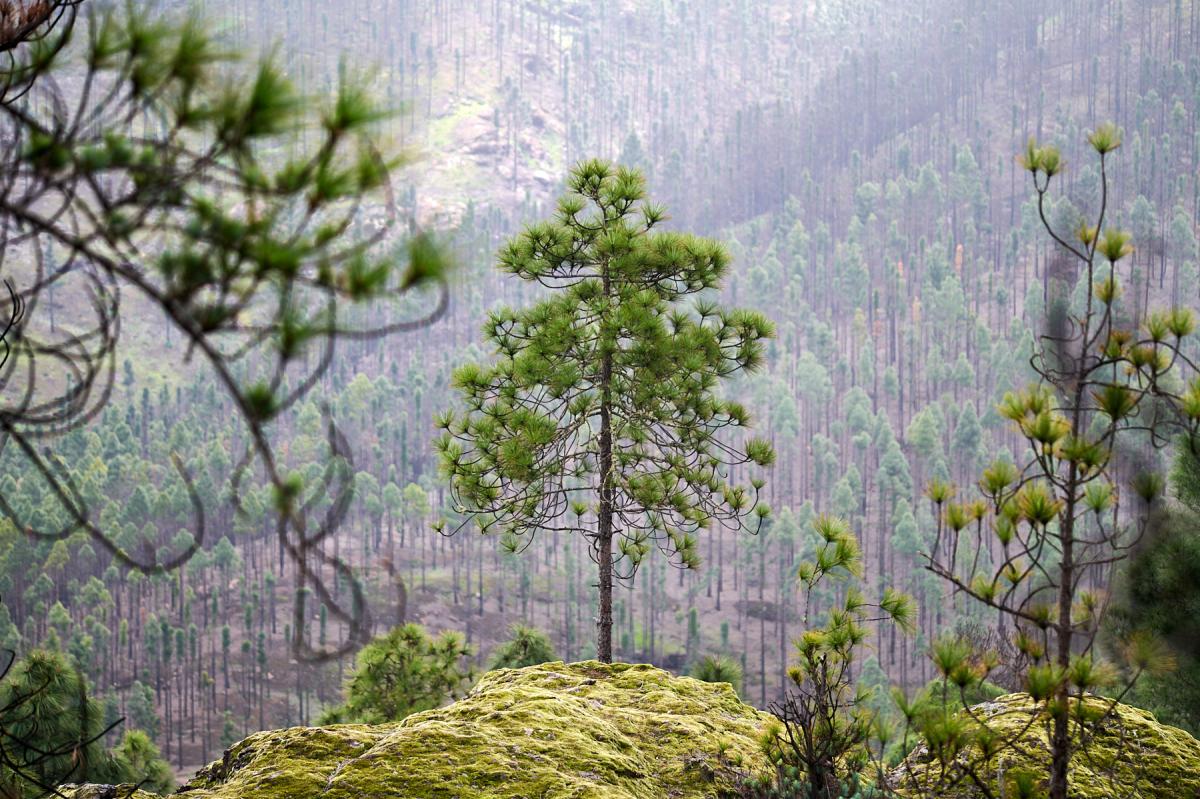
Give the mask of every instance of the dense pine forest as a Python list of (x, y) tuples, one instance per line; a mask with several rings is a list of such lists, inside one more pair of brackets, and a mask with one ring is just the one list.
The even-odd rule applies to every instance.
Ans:
[[(622, 0), (605, 4), (546, 0), (236, 0), (199, 3), (17, 3), (0, 3), (5, 149), (0, 207), (0, 327), (9, 319), (0, 374), (0, 646), (13, 657), (0, 685), (0, 796), (39, 796), (63, 782), (135, 783), (164, 793), (255, 731), (341, 722), (386, 723), (449, 703), (492, 668), (593, 660), (640, 663), (733, 686), (743, 702), (826, 737), (819, 751), (767, 741), (777, 784), (743, 782), (739, 796), (1066, 796), (1066, 759), (1087, 696), (1109, 697), (1200, 736), (1200, 466), (1194, 446), (1200, 403), (1192, 314), (1200, 312), (1200, 6), (1189, 0)], [(1045, 703), (1051, 762), (998, 788), (966, 765), (953, 710), (1018, 692)], [(900, 764), (918, 741), (944, 771), (870, 780), (866, 760)], [(937, 723), (907, 700), (929, 685)], [(66, 744), (20, 742), (57, 726)]]

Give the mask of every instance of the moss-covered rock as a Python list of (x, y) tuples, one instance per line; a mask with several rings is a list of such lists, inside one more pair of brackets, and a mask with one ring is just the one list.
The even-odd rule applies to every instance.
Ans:
[(716, 796), (720, 757), (739, 760), (752, 771), (766, 766), (756, 739), (771, 717), (740, 702), (729, 685), (706, 683), (642, 665), (560, 662), (513, 670), (489, 671), (466, 697), (450, 706), (416, 714), (396, 724), (295, 728), (254, 734), (234, 746), (180, 789), (179, 799), (354, 799), (391, 797), (409, 799), (683, 799)]
[[(1107, 799), (1116, 796), (1146, 799), (1176, 799), (1200, 797), (1200, 742), (1183, 730), (1158, 723), (1148, 711), (1094, 697), (1084, 700), (1083, 714), (1090, 718), (1100, 718), (1085, 745), (1079, 747), (1070, 766), (1069, 778), (1071, 799)], [(1017, 742), (982, 765), (979, 749), (968, 749), (958, 761), (976, 763), (976, 772), (994, 787), (1006, 773), (1005, 783), (1021, 772), (1042, 777), (1048, 773), (1049, 755), (1046, 713), (1025, 693), (1006, 695), (973, 707), (971, 712), (1004, 738)], [(928, 788), (937, 785), (937, 796), (949, 799), (973, 799), (983, 794), (966, 780), (953, 787), (939, 783), (941, 765), (922, 744), (893, 772), (891, 782), (907, 795), (928, 795)]]
[(61, 786), (58, 790), (67, 799), (161, 799), (157, 795), (138, 789), (136, 785), (130, 784), (123, 784), (119, 785), (69, 785)]

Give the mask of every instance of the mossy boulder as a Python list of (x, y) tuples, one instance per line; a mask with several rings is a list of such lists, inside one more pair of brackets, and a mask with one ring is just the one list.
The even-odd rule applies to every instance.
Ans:
[(729, 685), (702, 682), (643, 665), (589, 663), (557, 663), (487, 673), (466, 697), (447, 707), (415, 714), (396, 724), (296, 728), (252, 734), (201, 771), (178, 792), (179, 799), (353, 799), (390, 797), (411, 799), (684, 799), (715, 796), (723, 779), (722, 758), (740, 762), (751, 771), (766, 767), (757, 739), (771, 717), (742, 703)]
[(160, 799), (158, 795), (138, 789), (136, 785), (130, 784), (122, 784), (118, 785), (69, 785), (61, 786), (58, 790), (67, 799)]
[[(1183, 730), (1161, 724), (1147, 711), (1091, 696), (1083, 702), (1083, 718), (1098, 718), (1085, 745), (1079, 747), (1068, 772), (1071, 799), (1108, 799), (1117, 796), (1145, 799), (1200, 799), (1200, 742)], [(1042, 777), (1048, 773), (1049, 751), (1045, 706), (1036, 706), (1027, 693), (1008, 694), (972, 707), (972, 713), (1004, 738), (1018, 742), (983, 764), (978, 749), (968, 749), (959, 762), (971, 761), (987, 785), (998, 785), (1001, 774), (1008, 774), (1007, 782), (1020, 771)], [(904, 795), (927, 796), (929, 787), (939, 783), (940, 764), (922, 744), (891, 774), (891, 781)], [(983, 794), (966, 780), (955, 786), (939, 785), (937, 796), (947, 799), (975, 799)]]

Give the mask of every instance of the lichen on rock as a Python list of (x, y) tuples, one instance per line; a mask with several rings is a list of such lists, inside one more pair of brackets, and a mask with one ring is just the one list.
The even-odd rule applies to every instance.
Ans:
[(396, 724), (294, 728), (253, 734), (237, 744), (180, 789), (179, 799), (277, 799), (391, 797), (409, 799), (690, 799), (716, 796), (724, 774), (722, 759), (740, 762), (750, 772), (767, 767), (757, 739), (771, 717), (741, 702), (730, 686), (674, 676), (652, 666), (586, 662), (570, 664), (549, 663), (522, 669), (502, 669), (485, 674), (466, 697), (446, 707), (415, 714)]
[[(1116, 796), (1144, 799), (1195, 799), (1200, 797), (1200, 743), (1185, 731), (1161, 724), (1145, 710), (1090, 696), (1083, 701), (1083, 717), (1101, 719), (1086, 725), (1087, 734), (1085, 744), (1076, 736), (1077, 749), (1069, 767), (1070, 799), (1109, 799)], [(1008, 694), (972, 707), (971, 713), (1004, 739), (1016, 741), (984, 764), (978, 749), (969, 749), (958, 757), (960, 762), (970, 761), (985, 784), (998, 785), (1003, 776), (1023, 772), (1040, 777), (1047, 774), (1050, 764), (1045, 705), (1035, 705), (1027, 693)], [(890, 782), (906, 796), (928, 796), (930, 786), (938, 785), (936, 795), (948, 799), (973, 799), (983, 794), (966, 779), (951, 787), (940, 782), (941, 765), (922, 744), (892, 773)]]

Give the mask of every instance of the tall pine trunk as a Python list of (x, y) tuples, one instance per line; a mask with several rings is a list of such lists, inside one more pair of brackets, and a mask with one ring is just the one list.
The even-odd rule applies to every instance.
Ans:
[(601, 398), (600, 465), (601, 479), (597, 542), (599, 574), (599, 616), (597, 624), (597, 657), (601, 662), (608, 663), (612, 662), (612, 597), (613, 575), (612, 541), (613, 537), (613, 489), (612, 480), (613, 462), (611, 420), (611, 397), (612, 353), (604, 353), (601, 369)]
[[(1070, 666), (1073, 638), (1073, 602), (1075, 574), (1074, 543), (1075, 501), (1079, 488), (1079, 473), (1073, 461), (1068, 470), (1066, 505), (1059, 534), (1061, 553), (1059, 568), (1058, 614), (1056, 663), (1066, 675)], [(1051, 738), (1052, 761), (1051, 766), (1050, 799), (1068, 799), (1068, 775), (1072, 749), (1070, 737), (1068, 705), (1069, 701), (1068, 684), (1065, 679), (1056, 692), (1055, 700), (1061, 705), (1061, 711), (1055, 715)], [(1082, 423), (1083, 387), (1088, 376), (1086, 368), (1079, 368), (1083, 373), (1074, 390), (1074, 407), (1072, 417), (1072, 432), (1078, 436)], [(1084, 329), (1085, 341), (1088, 329), (1085, 325)]]

